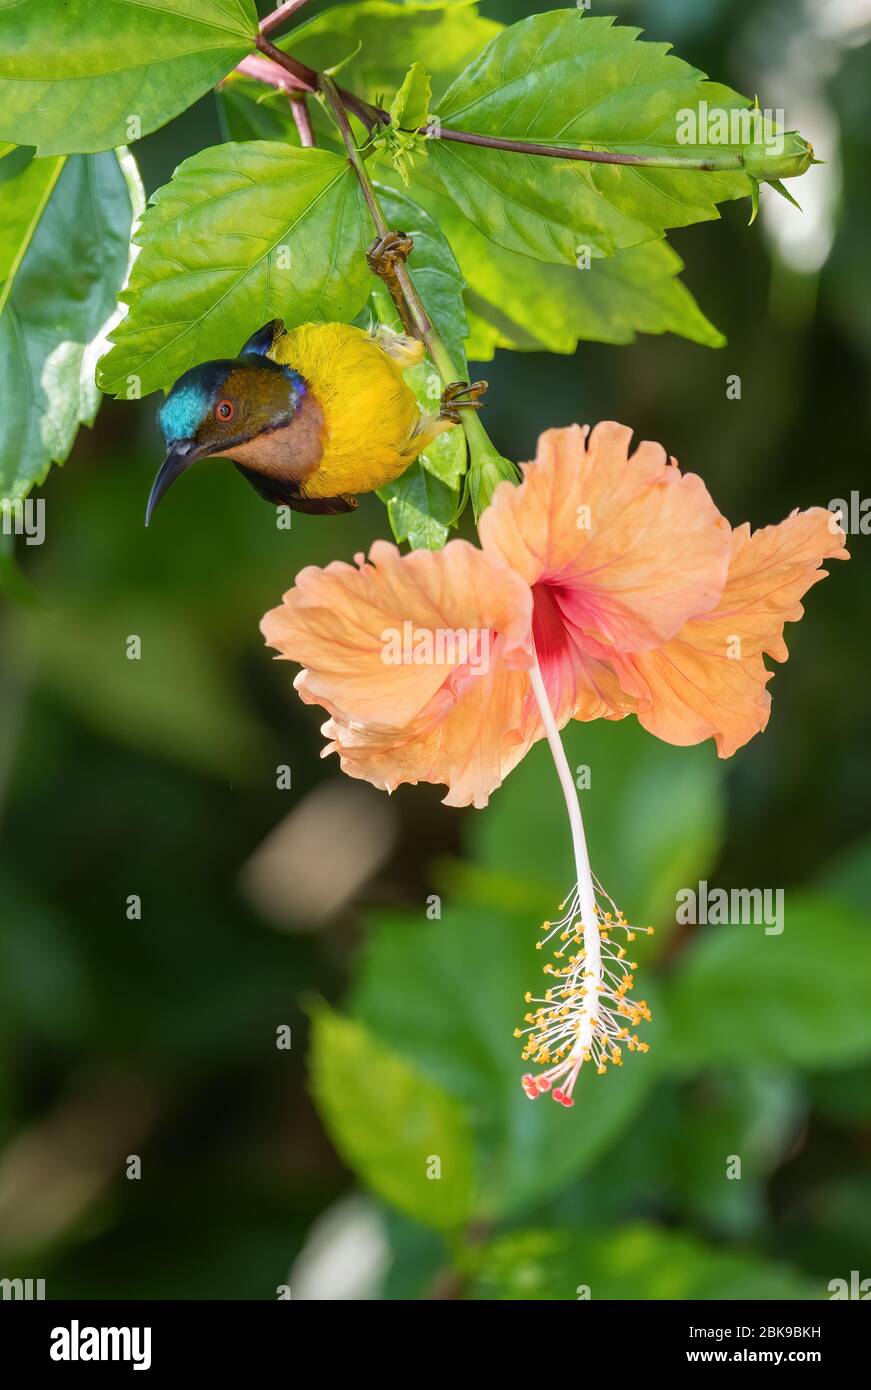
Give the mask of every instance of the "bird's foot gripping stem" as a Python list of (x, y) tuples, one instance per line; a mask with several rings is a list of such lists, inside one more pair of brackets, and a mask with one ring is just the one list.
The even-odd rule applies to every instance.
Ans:
[(414, 247), (413, 239), (402, 231), (389, 231), (375, 239), (366, 252), (367, 263), (372, 273), (382, 280), (389, 292), (402, 322), (404, 331), (411, 337), (420, 337), (409, 310), (397, 272), (397, 264), (404, 265)]
[(460, 411), (464, 409), (483, 409), (482, 397), (488, 388), (488, 381), (481, 380), (470, 384), (465, 382), (453, 382), (446, 386), (441, 396), (440, 417), (458, 424), (462, 421)]
[(376, 237), (368, 249), (366, 257), (370, 270), (379, 277), (386, 280), (390, 276), (395, 276), (395, 266), (398, 261), (404, 263), (413, 250), (414, 244), (413, 239), (402, 231), (389, 231), (380, 237)]

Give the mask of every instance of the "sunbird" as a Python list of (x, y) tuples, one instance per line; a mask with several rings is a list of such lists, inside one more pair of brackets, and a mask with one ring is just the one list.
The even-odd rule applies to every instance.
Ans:
[(309, 323), (287, 331), (281, 319), (274, 319), (252, 334), (235, 359), (210, 360), (188, 370), (177, 380), (159, 409), (158, 421), (169, 452), (154, 482), (147, 506), (146, 523), (171, 484), (196, 461), (205, 457), (227, 457), (265, 500), (306, 513), (331, 514), (352, 511), (357, 505), (356, 494), (374, 490), (397, 478), (438, 435), (458, 424), (460, 407), (477, 408), (486, 383), (452, 383), (445, 388), (438, 413), (424, 413), (402, 372), (423, 359), (423, 343), (411, 337), (380, 330), (373, 333), (343, 323)]

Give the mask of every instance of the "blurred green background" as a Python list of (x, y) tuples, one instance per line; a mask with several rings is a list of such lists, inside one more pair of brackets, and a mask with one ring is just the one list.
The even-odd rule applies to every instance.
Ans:
[[(792, 657), (774, 678), (770, 729), (723, 766), (710, 747), (672, 750), (625, 723), (575, 727), (566, 735), (571, 763), (592, 769), (583, 800), (595, 868), (629, 917), (659, 927), (639, 956), (641, 991), (653, 1002), (652, 1051), (604, 1077), (584, 1076), (573, 1112), (522, 1097), (515, 1025), (537, 976), (536, 927), (569, 887), (569, 845), (554, 775), (540, 746), (482, 812), (444, 809), (437, 788), (403, 788), (390, 800), (320, 760), (319, 712), (297, 702), (288, 667), (271, 663), (257, 625), (304, 564), (349, 557), (387, 529), (384, 509), (370, 497), (351, 518), (295, 517), (289, 533), (226, 465), (190, 473), (145, 533), (143, 507), (161, 452), (151, 400), (110, 402), (45, 486), (47, 543), (19, 551), (31, 594), (4, 607), (0, 686), (0, 1276), (45, 1277), (49, 1297), (273, 1298), (287, 1284), (295, 1298), (569, 1298), (588, 1285), (594, 1298), (827, 1297), (829, 1280), (871, 1275), (871, 824), (867, 730), (869, 538), (851, 536), (852, 559), (809, 595), (805, 622), (786, 631)], [(786, 113), (826, 160), (796, 186), (803, 216), (764, 190), (761, 223), (747, 229), (747, 204), (725, 204), (722, 220), (674, 234), (689, 286), (729, 342), (717, 352), (672, 338), (581, 348), (574, 358), (498, 353), (489, 375), (487, 427), (505, 455), (528, 459), (543, 427), (616, 417), (702, 475), (727, 517), (760, 525), (868, 487), (871, 270), (867, 252), (871, 126), (871, 3), (776, 0), (740, 7), (722, 0), (622, 0), (605, 7), (716, 77)], [(786, 889), (786, 930), (778, 938), (754, 926), (674, 927), (674, 892), (703, 878), (716, 885)], [(221, 138), (211, 98), (135, 148), (150, 194), (185, 156)], [(491, 2), (483, 12), (510, 22), (534, 7)], [(741, 375), (741, 401), (726, 399), (726, 376)], [(425, 1156), (441, 1158), (442, 1179), (424, 1177)], [(127, 660), (128, 636), (141, 637), (141, 660)]]

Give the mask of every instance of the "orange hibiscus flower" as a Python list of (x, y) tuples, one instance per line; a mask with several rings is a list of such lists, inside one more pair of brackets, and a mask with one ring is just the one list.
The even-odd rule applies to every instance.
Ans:
[(406, 781), (446, 784), (448, 804), (481, 806), (534, 742), (547, 736), (563, 788), (572, 826), (577, 878), (559, 923), (546, 925), (546, 940), (559, 937), (558, 959), (577, 946), (565, 965), (547, 967), (556, 980), (526, 1019), (526, 1055), (549, 1066), (538, 1078), (523, 1078), (528, 1095), (551, 1089), (567, 1105), (582, 1061), (619, 1062), (622, 1046), (643, 1048), (629, 1028), (648, 1015), (644, 1001), (631, 1002), (632, 970), (621, 935), (630, 943), (635, 934), (590, 873), (577, 798), (557, 731), (570, 719), (635, 717), (652, 733), (673, 744), (694, 744), (711, 736), (725, 758), (765, 727), (771, 708), (764, 654), (785, 661), (784, 624), (802, 617), (801, 597), (823, 575), (822, 560), (847, 557), (843, 533), (830, 512), (817, 507), (752, 534), (746, 525), (732, 532), (697, 475), (683, 474), (658, 444), (644, 442), (631, 452), (631, 430), (609, 421), (594, 428), (553, 429), (540, 437), (536, 460), (524, 467), (522, 484), (501, 483), (480, 522), (481, 549), (456, 539), (439, 551), (402, 555), (389, 543), (375, 542), (367, 560), (307, 568), (261, 626), (268, 644), (302, 667), (294, 684), (302, 699), (329, 712), (324, 731), (345, 772), (389, 791)]

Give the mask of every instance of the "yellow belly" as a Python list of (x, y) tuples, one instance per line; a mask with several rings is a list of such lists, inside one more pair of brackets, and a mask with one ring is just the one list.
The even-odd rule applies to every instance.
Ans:
[[(321, 463), (302, 484), (301, 492), (308, 497), (326, 497), (374, 490), (400, 475), (432, 437), (431, 430), (421, 429), (422, 419), (416, 398), (402, 377), (402, 363), (389, 355), (372, 336), (350, 325), (314, 323), (292, 329), (276, 342), (269, 356), (297, 370), (308, 382), (321, 408), (324, 421), (324, 449)], [(418, 354), (412, 350), (405, 358), (405, 365)]]

